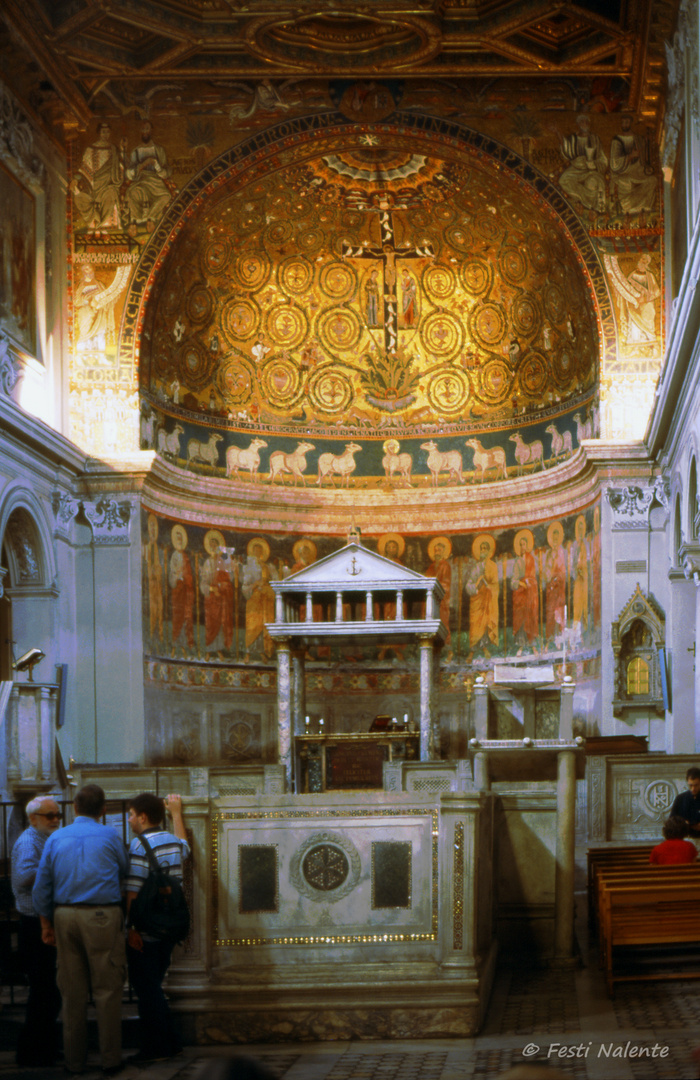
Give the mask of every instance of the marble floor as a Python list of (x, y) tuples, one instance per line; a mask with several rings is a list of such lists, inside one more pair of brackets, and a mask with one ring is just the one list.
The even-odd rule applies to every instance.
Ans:
[[(381, 1043), (347, 1042), (231, 1048), (187, 1047), (180, 1057), (142, 1069), (128, 1064), (119, 1077), (130, 1080), (206, 1080), (207, 1064), (213, 1059), (243, 1052), (264, 1063), (275, 1077), (295, 1080), (494, 1080), (512, 1066), (529, 1062), (549, 1063), (574, 1080), (692, 1080), (700, 1075), (692, 1054), (700, 1045), (700, 982), (694, 980), (619, 984), (614, 1001), (608, 998), (595, 956), (589, 954), (584, 929), (580, 929), (581, 961), (573, 970), (533, 970), (523, 966), (500, 970), (496, 979), (485, 1026), (477, 1037), (470, 1039)], [(58, 1080), (64, 1076), (63, 1069), (18, 1069), (13, 1063), (13, 1052), (0, 1050), (0, 1080)], [(96, 1065), (83, 1074), (84, 1080), (97, 1080), (102, 1074)]]

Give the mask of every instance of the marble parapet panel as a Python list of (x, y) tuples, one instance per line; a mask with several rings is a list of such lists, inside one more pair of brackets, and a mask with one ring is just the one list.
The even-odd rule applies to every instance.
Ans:
[(687, 769), (697, 765), (697, 757), (690, 755), (650, 754), (592, 756), (587, 758), (586, 773), (588, 817), (588, 838), (590, 843), (623, 842), (638, 840), (661, 841), (663, 821), (668, 817), (676, 795), (686, 789), (685, 777)]

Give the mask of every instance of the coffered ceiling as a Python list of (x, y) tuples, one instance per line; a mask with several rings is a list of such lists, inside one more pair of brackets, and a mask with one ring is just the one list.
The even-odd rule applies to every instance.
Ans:
[(227, 81), (310, 76), (342, 78), (421, 77), (520, 78), (527, 76), (576, 78), (618, 77), (628, 85), (628, 107), (652, 123), (660, 121), (665, 83), (664, 41), (672, 37), (677, 16), (678, 0), (489, 0), (364, 0), (360, 3), (336, 0), (132, 0), (4, 0), (0, 8), (0, 59), (5, 80), (28, 108), (61, 136), (84, 129), (99, 111), (101, 94), (122, 101), (167, 82), (186, 87), (188, 81), (203, 81), (225, 93)]

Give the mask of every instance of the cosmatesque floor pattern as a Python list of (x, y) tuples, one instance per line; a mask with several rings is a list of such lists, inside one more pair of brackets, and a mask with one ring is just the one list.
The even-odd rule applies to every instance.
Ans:
[[(244, 1054), (261, 1062), (278, 1080), (495, 1080), (513, 1066), (534, 1063), (551, 1065), (573, 1080), (693, 1080), (700, 1075), (693, 1053), (700, 1047), (700, 982), (692, 980), (619, 984), (614, 1001), (608, 998), (595, 953), (589, 951), (583, 930), (579, 935), (581, 960), (574, 968), (562, 970), (533, 969), (524, 964), (498, 971), (484, 1027), (476, 1038), (436, 1041), (314, 1043), (241, 1047), (187, 1047), (181, 1056), (140, 1069), (127, 1063), (121, 1080), (205, 1080), (213, 1059)], [(64, 1080), (63, 1069), (16, 1068), (10, 1050), (0, 1052), (0, 1080)], [(99, 1080), (101, 1072), (93, 1057), (82, 1080)], [(583, 895), (578, 897), (579, 910), (585, 907)], [(2, 1012), (13, 1010), (4, 1002)]]

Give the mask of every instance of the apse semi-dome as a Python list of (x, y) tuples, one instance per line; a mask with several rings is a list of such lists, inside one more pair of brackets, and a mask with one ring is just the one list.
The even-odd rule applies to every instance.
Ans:
[[(575, 248), (551, 208), (501, 167), (464, 150), (437, 154), (429, 143), (387, 136), (378, 131), (319, 137), (312, 148), (226, 182), (191, 212), (164, 259), (146, 308), (140, 366), (142, 396), (156, 419), (146, 427), (144, 446), (175, 433), (166, 452), (185, 461), (190, 440), (210, 441), (210, 456), (194, 456), (192, 466), (224, 471), (228, 447), (248, 448), (252, 432), (262, 444), (256, 469), (267, 473), (274, 452), (292, 453), (301, 441), (313, 444), (303, 468), (316, 473), (318, 456), (354, 445), (355, 481), (369, 485), (383, 473), (382, 454), (409, 454), (412, 474), (435, 480), (428, 462), (431, 441), (440, 452), (459, 449), (463, 469), (478, 472), (477, 451), (503, 450), (505, 475), (525, 467), (521, 445), (543, 442), (543, 464), (555, 462), (595, 428), (599, 335), (592, 295)], [(498, 464), (480, 478), (500, 478)]]

